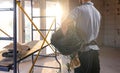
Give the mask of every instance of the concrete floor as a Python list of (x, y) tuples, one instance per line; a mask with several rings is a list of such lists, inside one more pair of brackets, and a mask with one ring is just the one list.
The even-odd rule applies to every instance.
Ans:
[(101, 69), (101, 73), (120, 73), (120, 48), (119, 50), (114, 48), (103, 47), (102, 49), (101, 47), (100, 55), (100, 59)]
[[(100, 54), (100, 58), (101, 72), (99, 73), (120, 73), (120, 50), (107, 47), (101, 47)], [(39, 59), (37, 62), (37, 64), (50, 66), (54, 67), (58, 67), (59, 66), (57, 62), (56, 62), (54, 58), (41, 58), (43, 59)], [(31, 61), (27, 60), (26, 60), (22, 62), (21, 62), (19, 67), (20, 73), (29, 73), (29, 70), (31, 65)], [(34, 69), (34, 73), (57, 73), (58, 69), (45, 68), (41, 68), (35, 67)], [(0, 73), (13, 73), (13, 70), (9, 71), (11, 72), (6, 72), (0, 71)], [(59, 61), (61, 62), (61, 56), (58, 56)]]

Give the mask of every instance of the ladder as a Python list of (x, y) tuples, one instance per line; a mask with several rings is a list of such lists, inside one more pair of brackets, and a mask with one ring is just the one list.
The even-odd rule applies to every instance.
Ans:
[[(46, 19), (49, 18), (53, 18), (51, 19), (56, 18), (55, 16), (51, 16), (41, 15), (36, 15), (35, 17), (34, 12), (34, 5), (33, 4), (34, 0), (30, 0), (31, 2), (31, 17), (34, 22), (34, 18), (35, 19), (41, 20), (40, 26), (41, 25), (43, 25), (43, 27), (46, 26)], [(59, 69), (60, 72), (61, 70), (61, 65), (58, 59), (57, 58), (57, 54), (58, 56), (57, 51), (55, 48), (54, 55), (50, 56), (52, 55), (45, 55), (39, 54), (39, 56), (46, 57), (48, 57), (55, 58), (55, 59), (59, 65), (59, 67), (54, 67), (46, 66), (34, 65), (34, 67), (38, 67), (47, 68), (55, 69)], [(43, 32), (44, 36), (46, 35), (47, 31), (52, 31), (52, 32), (56, 31), (56, 21), (55, 19), (55, 24), (53, 29), (51, 29), (43, 28), (39, 27), (39, 31)], [(31, 39), (34, 40), (34, 32), (38, 31), (32, 27), (34, 26), (32, 26), (31, 29), (32, 29), (31, 32), (32, 36), (31, 34)], [(33, 64), (34, 62), (33, 59), (34, 61), (34, 56), (36, 55), (32, 55), (32, 58)], [(29, 72), (31, 73), (33, 70), (31, 67), (32, 70)], [(40, 39), (41, 41), (41, 36)], [(43, 19), (44, 20), (42, 20), (42, 19)], [(44, 23), (44, 21), (45, 21), (45, 22)], [(52, 49), (52, 48), (51, 47), (51, 49)]]

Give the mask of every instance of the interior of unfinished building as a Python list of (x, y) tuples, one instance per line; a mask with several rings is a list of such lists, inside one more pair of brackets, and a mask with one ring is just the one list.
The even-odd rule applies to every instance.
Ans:
[[(63, 55), (54, 47), (50, 45), (50, 43), (51, 35), (60, 27), (62, 20), (69, 12), (77, 6), (81, 5), (81, 0), (0, 0), (0, 73), (66, 73), (64, 70), (63, 65), (67, 58), (63, 58), (64, 55)], [(119, 73), (120, 71), (120, 0), (91, 0), (94, 4), (94, 5), (99, 11), (101, 15), (101, 24), (99, 34), (97, 40), (98, 45), (100, 49), (100, 55), (99, 53), (100, 63), (100, 73)], [(3, 56), (6, 51), (13, 49), (11, 50), (13, 50), (12, 54), (10, 58), (3, 57)], [(20, 51), (24, 49), (24, 52), (20, 52), (22, 53), (22, 55), (18, 54), (18, 48)], [(71, 72), (69, 73), (73, 73), (75, 72)]]

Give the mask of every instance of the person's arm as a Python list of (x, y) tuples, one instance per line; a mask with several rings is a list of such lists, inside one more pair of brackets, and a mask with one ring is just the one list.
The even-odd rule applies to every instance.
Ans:
[(68, 17), (61, 23), (61, 28), (64, 35), (66, 34), (68, 27), (70, 24), (74, 24), (74, 22), (72, 18)]

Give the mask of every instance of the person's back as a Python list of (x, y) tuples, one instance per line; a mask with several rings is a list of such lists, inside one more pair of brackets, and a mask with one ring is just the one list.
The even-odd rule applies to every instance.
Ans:
[[(81, 33), (81, 32), (84, 33), (84, 39), (86, 42), (87, 43), (92, 43), (90, 42), (96, 40), (99, 32), (100, 24), (101, 17), (99, 11), (94, 7), (93, 3), (89, 0), (83, 0), (81, 1), (86, 1), (80, 6), (79, 6), (73, 10), (72, 10), (70, 14), (70, 18), (71, 18), (76, 22), (76, 26), (77, 30)], [(100, 71), (99, 63), (98, 52), (99, 49), (97, 45), (95, 44), (92, 44), (88, 45), (86, 47), (82, 48), (81, 52), (79, 52), (79, 58), (81, 62), (81, 66), (75, 69), (75, 73), (99, 73)]]
[[(77, 29), (79, 32), (79, 29), (81, 33), (81, 31), (84, 32), (85, 36), (84, 34), (84, 38), (87, 44), (88, 43), (89, 43), (97, 38), (99, 32), (100, 24), (100, 17), (101, 19), (100, 14), (96, 8), (94, 7), (92, 2), (88, 2), (86, 3), (82, 4), (84, 5), (79, 6), (76, 8), (71, 12), (71, 16), (73, 19), (74, 21), (75, 19)], [(94, 48), (98, 50), (98, 47), (94, 45), (96, 48)], [(88, 50), (88, 48), (85, 49)]]
[[(88, 2), (84, 4), (76, 8), (75, 7), (75, 11), (74, 9), (72, 15), (75, 15), (71, 17), (75, 18), (73, 19), (77, 21), (75, 21), (76, 23), (76, 27), (77, 25), (78, 29), (80, 29), (85, 32), (86, 36), (87, 34), (86, 38), (86, 41), (89, 42), (92, 40), (96, 39), (99, 31), (100, 23), (100, 15), (96, 8), (95, 8), (91, 2)], [(94, 34), (91, 34), (92, 33)]]
[(91, 1), (92, 0), (79, 0), (82, 1), (82, 5), (77, 7), (73, 9), (61, 24), (61, 28), (63, 35), (66, 35), (66, 33), (68, 29), (70, 24), (75, 24), (77, 29), (77, 34), (80, 36), (85, 37), (82, 39), (84, 39), (87, 45), (85, 45), (82, 49), (80, 48), (78, 52), (78, 56), (81, 63), (81, 66), (78, 67), (74, 69), (74, 72), (77, 73), (100, 73), (99, 57), (99, 49), (96, 43), (91, 42), (95, 40), (96, 40), (98, 36), (100, 26), (101, 16), (98, 10), (96, 9)]

